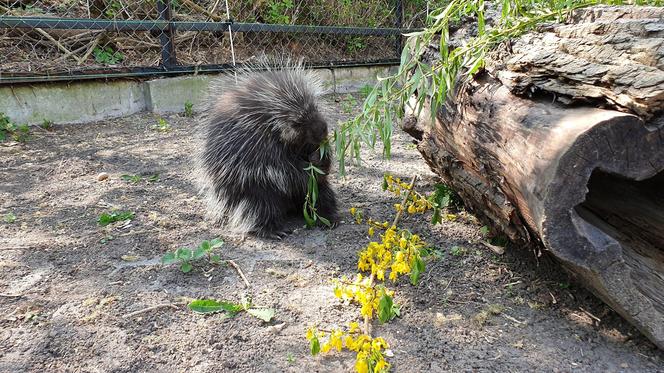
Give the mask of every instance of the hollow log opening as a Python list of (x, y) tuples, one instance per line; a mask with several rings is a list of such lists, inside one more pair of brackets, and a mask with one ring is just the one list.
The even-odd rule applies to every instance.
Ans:
[(595, 169), (588, 183), (588, 191), (585, 201), (574, 207), (579, 216), (615, 240), (622, 247), (625, 263), (632, 269), (631, 277), (639, 291), (652, 301), (652, 305), (660, 312), (664, 311), (664, 171), (646, 180), (636, 181)]

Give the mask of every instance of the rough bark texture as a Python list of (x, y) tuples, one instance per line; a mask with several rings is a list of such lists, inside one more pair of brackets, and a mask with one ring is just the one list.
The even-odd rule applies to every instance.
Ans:
[[(433, 124), (425, 108), (418, 119), (412, 114), (403, 122), (403, 128), (418, 140), (418, 148), (431, 168), (460, 194), (469, 208), (506, 234), (514, 241), (546, 248), (611, 306), (644, 332), (659, 347), (664, 348), (664, 115), (664, 8), (599, 7), (576, 12), (566, 24), (547, 26), (497, 50), (487, 68), (472, 81), (459, 87), (456, 95), (437, 114)], [(438, 57), (433, 45), (422, 58), (431, 61)]]

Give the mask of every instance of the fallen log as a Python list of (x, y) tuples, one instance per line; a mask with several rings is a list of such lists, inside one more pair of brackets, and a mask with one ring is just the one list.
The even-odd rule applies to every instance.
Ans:
[[(485, 71), (478, 73), (472, 81), (457, 86), (455, 93), (437, 113), (433, 122), (426, 106), (418, 118), (408, 104), (402, 128), (416, 139), (418, 149), (432, 170), (459, 193), (468, 208), (516, 243), (545, 248), (586, 286), (637, 327), (659, 347), (664, 349), (664, 114), (664, 9), (649, 7), (597, 7), (576, 11), (565, 24), (550, 25), (512, 41), (492, 54)], [(434, 62), (439, 55), (437, 43), (432, 43), (421, 57), (424, 62)]]

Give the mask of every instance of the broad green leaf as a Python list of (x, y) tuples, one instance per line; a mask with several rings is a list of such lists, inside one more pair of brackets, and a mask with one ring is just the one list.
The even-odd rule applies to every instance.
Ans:
[(326, 218), (319, 215), (317, 215), (318, 219), (324, 224), (328, 227), (332, 226), (331, 225), (330, 221)]
[(419, 255), (416, 255), (412, 267), (410, 275), (411, 284), (413, 285), (417, 285), (420, 276), (425, 270), (425, 265), (423, 261)]
[(231, 302), (223, 301), (218, 301), (210, 299), (203, 299), (197, 300), (191, 302), (188, 306), (192, 311), (199, 313), (212, 313), (217, 312), (224, 311), (231, 317), (235, 316), (239, 312), (243, 310), (242, 306)]
[(391, 297), (384, 293), (383, 294), (379, 301), (378, 314), (379, 319), (382, 324), (390, 320), (394, 317), (393, 306), (393, 301)]
[(170, 252), (162, 256), (161, 261), (162, 264), (167, 265), (172, 264), (178, 261), (175, 256), (175, 253)]
[(200, 250), (201, 249), (205, 252), (209, 251), (211, 249), (211, 245), (209, 241), (205, 240), (204, 241), (203, 240), (199, 246)]
[(246, 311), (253, 316), (262, 320), (265, 322), (269, 322), (273, 318), (275, 314), (275, 310), (273, 309), (255, 309), (251, 308)]
[(218, 264), (221, 260), (221, 258), (220, 256), (215, 254), (210, 256), (210, 262), (214, 264)]
[(312, 356), (313, 356), (317, 355), (320, 351), (320, 343), (317, 336), (315, 336), (311, 339), (310, 344), (310, 351)]
[(438, 209), (436, 206), (433, 211), (432, 219), (431, 220), (431, 224), (434, 225), (439, 223), (442, 222), (442, 218), (439, 207)]
[(215, 249), (221, 247), (224, 243), (224, 241), (218, 238), (217, 238), (210, 240), (211, 249)]
[(187, 262), (183, 262), (180, 267), (180, 269), (183, 273), (187, 273), (191, 271), (193, 267), (191, 263)]
[(178, 248), (175, 252), (175, 257), (180, 260), (186, 261), (192, 259), (192, 252), (190, 249), (186, 248)]
[(192, 259), (196, 260), (201, 258), (205, 255), (207, 251), (201, 245), (194, 250), (192, 255)]

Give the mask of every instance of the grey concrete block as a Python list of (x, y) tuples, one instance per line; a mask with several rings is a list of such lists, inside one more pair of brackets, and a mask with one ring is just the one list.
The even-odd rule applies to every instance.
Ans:
[(146, 106), (147, 110), (157, 113), (175, 113), (184, 111), (185, 103), (189, 102), (193, 104), (193, 111), (201, 111), (202, 105), (207, 95), (207, 91), (211, 81), (218, 77), (217, 75), (194, 75), (169, 78), (156, 79), (145, 82), (145, 88)]
[(61, 83), (38, 85), (5, 86), (0, 88), (0, 111), (5, 113), (15, 123), (39, 124), (46, 120), (56, 123), (85, 123), (104, 119), (124, 116), (145, 110), (145, 102), (141, 83), (133, 81), (117, 81), (105, 82), (88, 81), (69, 84)]

